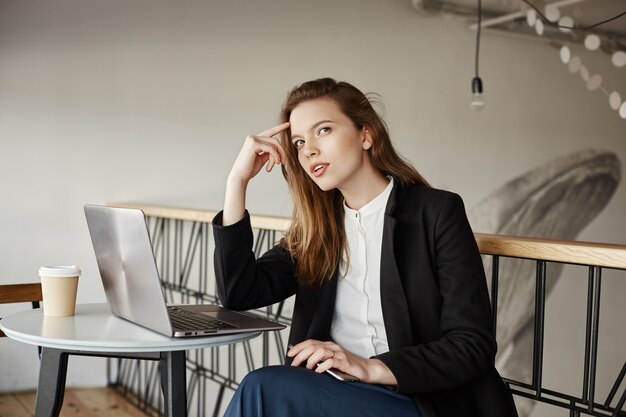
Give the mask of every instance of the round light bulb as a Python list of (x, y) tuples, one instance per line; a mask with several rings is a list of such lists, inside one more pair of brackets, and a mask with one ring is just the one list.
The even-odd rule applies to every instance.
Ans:
[(622, 51), (617, 51), (613, 53), (612, 58), (612, 62), (616, 67), (620, 68), (626, 66), (626, 52)]
[(590, 34), (585, 37), (584, 42), (585, 47), (589, 50), (593, 51), (597, 50), (600, 46), (601, 42), (600, 37), (594, 34)]
[(547, 19), (551, 22), (555, 22), (559, 20), (560, 14), (560, 10), (556, 7), (553, 5), (547, 5), (545, 8), (545, 15)]
[(570, 60), (568, 66), (568, 68), (571, 73), (575, 73), (580, 69), (581, 65), (581, 59), (577, 56), (572, 56)]
[(595, 75), (591, 75), (587, 81), (586, 85), (588, 90), (592, 91), (596, 90), (601, 87), (603, 81), (601, 75), (597, 74), (593, 74)]
[(589, 80), (589, 72), (585, 65), (581, 65), (580, 69), (579, 69), (582, 80), (586, 82)]
[(471, 86), (472, 94), (470, 101), (470, 106), (473, 110), (478, 111), (482, 110), (485, 106), (483, 91), (482, 80), (478, 77), (473, 77)]
[(610, 94), (609, 98), (609, 102), (610, 106), (613, 110), (617, 110), (620, 108), (621, 102), (621, 98), (619, 92), (615, 91), (614, 91)]
[(560, 48), (560, 57), (561, 61), (565, 64), (568, 64), (571, 58), (571, 52), (569, 47), (565, 45)]
[(572, 18), (568, 16), (565, 16), (560, 19), (558, 23), (560, 27), (559, 26), (559, 30), (565, 33), (567, 33), (571, 32), (571, 28), (574, 26), (574, 22)]
[(619, 109), (619, 114), (621, 118), (626, 119), (626, 101), (622, 103)]
[(485, 106), (484, 98), (482, 94), (473, 94), (471, 98), (470, 105), (470, 106), (473, 110), (478, 111), (482, 110)]
[(537, 14), (535, 10), (533, 9), (528, 9), (526, 17), (527, 23), (530, 27), (534, 27), (536, 22), (537, 22)]

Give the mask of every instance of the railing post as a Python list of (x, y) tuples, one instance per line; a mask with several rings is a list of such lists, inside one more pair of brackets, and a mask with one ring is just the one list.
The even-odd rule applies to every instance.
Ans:
[(546, 261), (537, 261), (536, 276), (535, 310), (534, 329), (533, 367), (533, 379), (532, 384), (535, 391), (536, 398), (540, 398), (542, 391), (543, 350), (544, 342), (545, 314), (546, 278)]
[(585, 349), (585, 356), (583, 386), (583, 402), (588, 405), (588, 410), (593, 410), (595, 395), (596, 370), (599, 321), (600, 294), (601, 284), (601, 274), (602, 270), (600, 267), (590, 266), (588, 280), (587, 307)]

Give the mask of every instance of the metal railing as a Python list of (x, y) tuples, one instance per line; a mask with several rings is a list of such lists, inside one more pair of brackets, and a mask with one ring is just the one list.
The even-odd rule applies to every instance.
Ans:
[[(596, 373), (597, 369), (602, 274), (605, 268), (626, 271), (626, 245), (600, 244), (475, 234), (480, 251), (487, 258), (485, 266), (488, 273), (493, 316), (501, 349), (516, 336), (501, 320), (514, 317), (518, 328), (532, 327), (532, 362), (524, 365), (524, 374), (530, 373), (530, 379), (512, 377), (503, 372), (504, 381), (514, 395), (569, 411), (569, 416), (625, 416), (626, 387), (621, 388), (626, 374), (626, 363), (615, 365), (619, 372), (604, 402), (597, 402)], [(140, 208), (145, 211), (167, 303), (218, 303), (213, 273), (213, 241), (210, 223), (216, 212), (149, 206), (134, 204), (114, 204), (120, 206)], [(580, 396), (545, 387), (543, 378), (547, 287), (548, 279), (552, 283), (566, 264), (583, 265), (588, 268), (583, 373)], [(261, 366), (283, 363), (288, 328), (280, 332), (266, 333), (255, 339), (233, 345), (193, 351), (187, 353), (189, 415), (200, 417), (221, 415), (227, 403), (227, 399), (246, 373)], [(162, 415), (162, 401), (158, 370), (152, 362), (138, 360), (108, 359), (108, 381), (136, 406), (152, 415)], [(290, 224), (287, 218), (252, 216), (251, 220), (255, 233), (254, 251), (258, 256), (273, 246)], [(530, 264), (534, 264), (534, 294), (529, 294), (535, 310), (528, 313), (528, 323), (518, 320), (519, 314), (507, 310), (507, 301), (520, 290), (511, 285), (526, 275)], [(293, 303), (293, 298), (256, 311), (289, 326)], [(504, 258), (515, 266), (502, 267)]]
[[(626, 374), (626, 362), (619, 364), (621, 368), (604, 402), (600, 403), (596, 402), (596, 374), (598, 362), (598, 350), (602, 277), (604, 269), (626, 271), (626, 245), (605, 244), (476, 234), (477, 241), (481, 254), (490, 256), (492, 260), (491, 271), (491, 300), (494, 329), (498, 329), (497, 323), (498, 317), (502, 312), (498, 310), (501, 263), (501, 258), (513, 258), (535, 263), (535, 281), (532, 347), (531, 379), (529, 383), (503, 376), (512, 394), (569, 410), (571, 416), (578, 416), (582, 414), (596, 416), (611, 416), (626, 415), (623, 409), (626, 398), (626, 386), (616, 401), (616, 396)], [(583, 379), (581, 385), (581, 394), (577, 396), (546, 388), (543, 383), (547, 282), (549, 265), (555, 267), (550, 275), (554, 278), (558, 277), (562, 265), (575, 265), (587, 268), (587, 282), (583, 368)]]

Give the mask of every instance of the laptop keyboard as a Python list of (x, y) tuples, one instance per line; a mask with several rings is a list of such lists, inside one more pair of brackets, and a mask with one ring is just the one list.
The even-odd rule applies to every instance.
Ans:
[(184, 310), (174, 306), (167, 306), (168, 311), (172, 325), (175, 329), (183, 331), (188, 330), (194, 331), (197, 330), (218, 330), (236, 328), (236, 326), (231, 325), (215, 318), (211, 317), (204, 317), (192, 314)]

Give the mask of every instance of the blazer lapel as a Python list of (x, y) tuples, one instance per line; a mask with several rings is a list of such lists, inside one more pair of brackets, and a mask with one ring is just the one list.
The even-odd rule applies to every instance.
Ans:
[(396, 186), (391, 194), (384, 223), (382, 242), (380, 282), (382, 311), (390, 350), (414, 344), (413, 340), (407, 301), (395, 257), (394, 239), (397, 221), (390, 213), (394, 210), (400, 196), (398, 186)]

